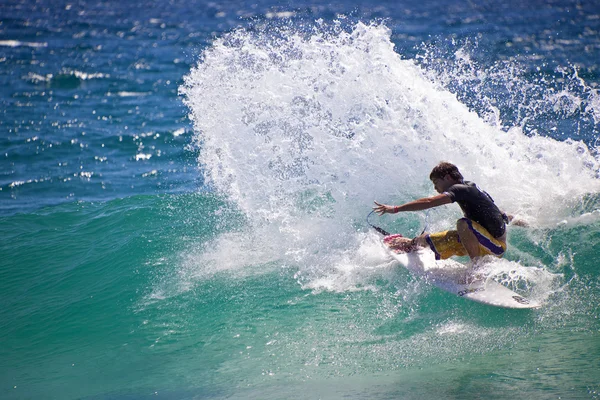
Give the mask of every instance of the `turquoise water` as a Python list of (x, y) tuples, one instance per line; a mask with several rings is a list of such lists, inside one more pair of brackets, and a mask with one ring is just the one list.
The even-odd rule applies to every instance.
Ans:
[[(230, 214), (227, 225), (219, 225), (213, 213), (225, 203), (211, 195), (185, 195), (141, 196), (101, 203), (71, 203), (2, 219), (2, 260), (3, 346), (2, 350), (4, 395), (16, 398), (147, 398), (158, 392), (159, 398), (365, 398), (420, 398), (424, 397), (497, 398), (519, 394), (531, 398), (565, 397), (594, 398), (597, 385), (598, 280), (593, 250), (577, 244), (570, 249), (577, 255), (563, 266), (549, 265), (544, 269), (565, 275), (557, 279), (563, 287), (549, 296), (542, 310), (525, 311), (496, 309), (469, 302), (440, 291), (390, 266), (366, 266), (370, 271), (356, 279), (361, 285), (335, 290), (307, 290), (300, 282), (298, 267), (275, 261), (247, 265), (236, 260), (228, 270), (203, 260), (201, 244), (239, 228), (239, 214)], [(513, 236), (517, 247), (536, 248), (521, 231)], [(552, 243), (576, 232), (572, 229), (552, 233)], [(331, 278), (335, 283), (350, 279), (342, 275)], [(563, 249), (550, 246), (545, 257)], [(189, 207), (200, 210), (190, 218)], [(373, 286), (363, 291), (358, 286)]]
[[(598, 157), (598, 106), (599, 14), (592, 3), (489, 4), (301, 3), (74, 2), (61, 3), (6, 2), (0, 26), (0, 91), (4, 107), (0, 126), (0, 397), (11, 399), (270, 399), (575, 398), (600, 397), (600, 273), (600, 161)], [(490, 277), (545, 304), (541, 309), (522, 311), (487, 307), (440, 291), (394, 264), (364, 220), (374, 200), (397, 203), (434, 193), (427, 174), (440, 159), (456, 162), (467, 177), (486, 189), (501, 207), (526, 221), (530, 227), (510, 227), (507, 257), (489, 268)], [(375, 222), (389, 231), (411, 234), (448, 228), (460, 214), (457, 206), (380, 218)]]

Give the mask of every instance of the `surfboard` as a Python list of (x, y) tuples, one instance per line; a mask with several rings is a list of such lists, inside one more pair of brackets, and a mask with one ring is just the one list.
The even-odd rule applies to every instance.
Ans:
[(386, 240), (399, 235), (392, 235), (384, 237), (384, 245), (389, 251), (391, 256), (414, 275), (422, 277), (435, 286), (443, 290), (463, 298), (487, 305), (505, 308), (522, 309), (540, 308), (541, 304), (537, 301), (523, 296), (513, 291), (490, 278), (490, 280), (473, 274), (468, 266), (452, 259), (442, 260), (436, 260), (433, 251), (427, 248), (422, 248), (409, 252), (391, 248), (387, 245)]

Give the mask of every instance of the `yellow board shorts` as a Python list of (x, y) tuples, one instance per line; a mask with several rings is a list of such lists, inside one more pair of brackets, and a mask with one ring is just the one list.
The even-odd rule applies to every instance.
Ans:
[[(465, 249), (461, 243), (457, 230), (449, 230), (447, 231), (439, 232), (426, 235), (425, 239), (434, 253), (437, 259), (446, 259), (453, 256), (464, 256), (468, 255)], [(480, 253), (482, 256), (489, 255), (493, 255), (501, 258), (506, 250), (506, 244), (493, 237), (488, 231), (479, 224), (466, 218), (462, 218), (467, 222), (470, 229), (475, 235), (479, 241)]]

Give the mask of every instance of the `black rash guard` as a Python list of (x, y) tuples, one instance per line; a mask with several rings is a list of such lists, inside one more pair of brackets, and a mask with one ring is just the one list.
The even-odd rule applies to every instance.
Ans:
[(448, 195), (452, 202), (457, 202), (461, 208), (466, 218), (476, 222), (482, 226), (495, 238), (501, 237), (505, 232), (506, 227), (505, 223), (506, 219), (506, 215), (500, 211), (491, 197), (486, 192), (481, 190), (472, 182), (463, 181), (463, 183), (452, 185), (444, 194)]

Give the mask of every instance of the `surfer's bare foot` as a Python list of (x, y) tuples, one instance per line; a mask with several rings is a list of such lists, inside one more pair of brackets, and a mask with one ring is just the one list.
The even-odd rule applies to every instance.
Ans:
[(397, 252), (410, 252), (416, 249), (417, 247), (414, 239), (411, 239), (403, 237), (395, 237), (390, 240), (386, 241), (386, 244), (393, 250)]

